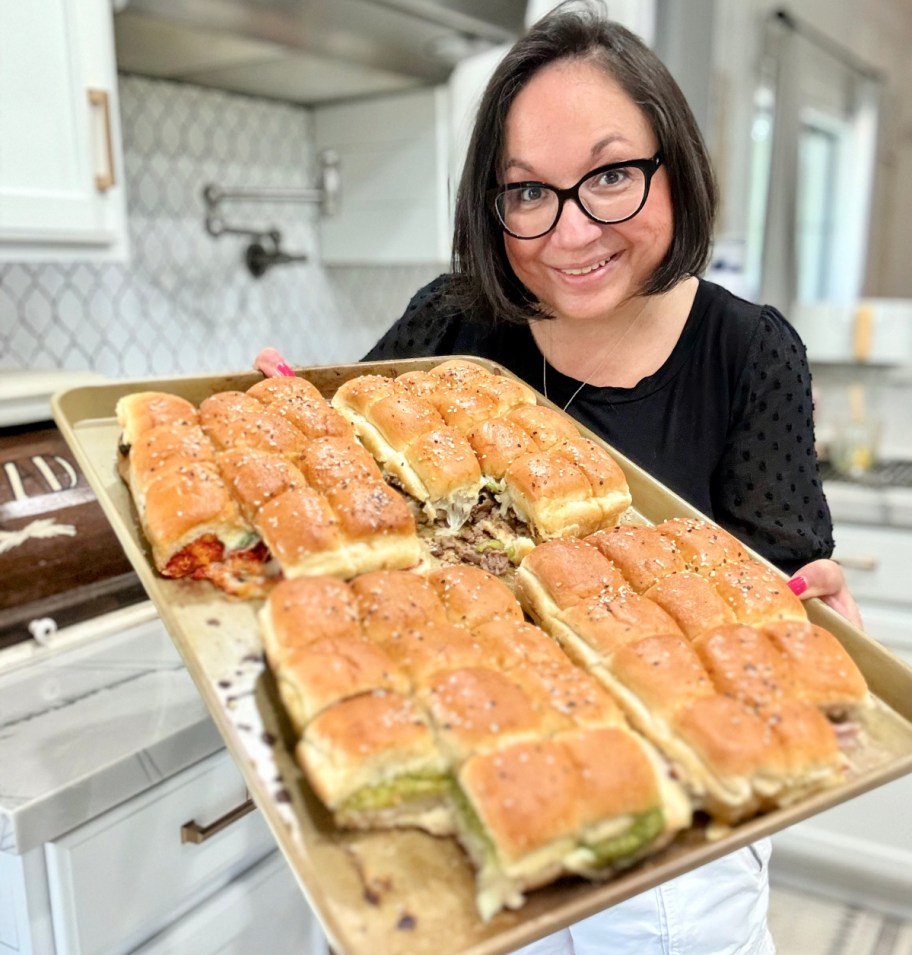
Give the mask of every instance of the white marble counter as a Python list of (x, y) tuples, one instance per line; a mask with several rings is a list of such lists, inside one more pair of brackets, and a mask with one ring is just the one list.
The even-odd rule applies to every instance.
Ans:
[(223, 743), (169, 636), (156, 617), (105, 637), (43, 655), (7, 673), (0, 673), (0, 851), (20, 854), (57, 837), (218, 750)]

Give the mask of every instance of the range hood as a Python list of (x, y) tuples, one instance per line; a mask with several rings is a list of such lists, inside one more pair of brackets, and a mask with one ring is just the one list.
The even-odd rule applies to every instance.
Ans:
[(119, 70), (311, 105), (445, 83), (457, 61), (515, 39), (523, 30), (526, 0), (114, 0), (117, 61)]

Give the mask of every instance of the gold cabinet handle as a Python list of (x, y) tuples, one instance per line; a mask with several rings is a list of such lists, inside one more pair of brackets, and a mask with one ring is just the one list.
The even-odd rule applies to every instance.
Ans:
[(104, 124), (106, 170), (95, 175), (95, 184), (98, 191), (105, 192), (116, 184), (113, 155), (113, 144), (111, 130), (109, 95), (106, 90), (95, 88), (89, 88), (88, 93), (89, 103), (94, 107), (101, 108)]
[(223, 816), (208, 825), (200, 825), (194, 819), (182, 825), (181, 830), (181, 843), (201, 844), (206, 841), (255, 809), (255, 804), (249, 796), (246, 801), (231, 810)]

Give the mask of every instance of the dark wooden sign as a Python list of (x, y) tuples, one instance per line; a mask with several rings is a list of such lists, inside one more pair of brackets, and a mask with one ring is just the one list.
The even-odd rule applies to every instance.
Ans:
[(30, 638), (29, 623), (38, 618), (51, 618), (59, 628), (144, 599), (145, 593), (84, 476), (55, 425), (0, 429), (0, 648)]

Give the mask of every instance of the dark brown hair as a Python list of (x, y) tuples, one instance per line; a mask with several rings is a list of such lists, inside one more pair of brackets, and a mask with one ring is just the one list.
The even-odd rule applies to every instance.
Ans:
[(498, 184), (498, 173), (503, 154), (507, 113), (520, 90), (542, 67), (560, 60), (588, 60), (602, 67), (644, 113), (656, 137), (669, 181), (674, 223), (672, 240), (667, 254), (641, 290), (645, 295), (668, 291), (684, 276), (700, 274), (709, 260), (716, 200), (715, 182), (708, 154), (695, 118), (681, 90), (659, 58), (633, 33), (607, 17), (603, 5), (593, 0), (568, 0), (536, 23), (507, 53), (490, 79), (479, 106), (456, 198), (453, 256), (453, 270), (457, 275), (455, 306), (480, 308), (490, 317), (522, 322), (541, 316), (534, 299), (515, 276), (506, 257), (503, 232), (487, 201), (488, 190)]

